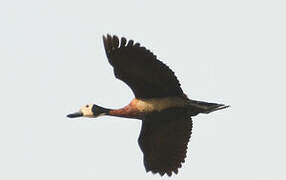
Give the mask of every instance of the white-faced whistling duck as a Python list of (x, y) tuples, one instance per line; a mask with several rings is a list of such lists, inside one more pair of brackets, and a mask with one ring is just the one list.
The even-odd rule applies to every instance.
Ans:
[(192, 121), (191, 117), (203, 113), (208, 113), (229, 107), (222, 104), (211, 103), (199, 101), (191, 100), (184, 94), (174, 73), (169, 67), (157, 59), (153, 53), (131, 40), (127, 41), (123, 36), (120, 41), (117, 36), (103, 36), (103, 41), (106, 53), (109, 63), (113, 66), (115, 77), (126, 83), (133, 91), (135, 98), (126, 106), (120, 109), (112, 109), (104, 108), (94, 104), (91, 104), (81, 107), (79, 112), (67, 115), (70, 118), (81, 117), (81, 116), (94, 118), (103, 115), (107, 115), (128, 118), (133, 118), (142, 120), (142, 126), (138, 141), (140, 147), (144, 155), (144, 165), (147, 172), (149, 171), (163, 175), (166, 173), (170, 177), (173, 172), (177, 174), (181, 164), (185, 161), (188, 142), (190, 138), (192, 130)]

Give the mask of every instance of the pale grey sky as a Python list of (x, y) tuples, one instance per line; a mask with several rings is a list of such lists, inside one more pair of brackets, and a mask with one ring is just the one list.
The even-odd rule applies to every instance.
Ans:
[(107, 0), (103, 1), (89, 0), (76, 1), (58, 0), (41, 1), (31, 0), (0, 1), (0, 80), (1, 84), (0, 103), (1, 109), (0, 132), (0, 179), (7, 180), (25, 179), (34, 180), (67, 179), (71, 180), (120, 179), (168, 179), (158, 175), (146, 174), (143, 164), (143, 156), (137, 143), (141, 122), (111, 117), (101, 117), (93, 120), (84, 118), (73, 120), (65, 118), (66, 114), (75, 111), (83, 104), (92, 103), (114, 108), (126, 105), (133, 97), (131, 90), (122, 82), (114, 78), (112, 67), (108, 64), (103, 47), (102, 35), (108, 33), (134, 39), (152, 51), (174, 70), (185, 92), (190, 98), (214, 102), (230, 104), (232, 108), (207, 115), (200, 115), (193, 118), (194, 122), (193, 134), (190, 141), (186, 162), (173, 179), (194, 179), (198, 180), (211, 179), (229, 180), (254, 179), (286, 179), (285, 110), (285, 87), (286, 33), (285, 19), (286, 15), (284, 1), (272, 0), (247, 0), (231, 1), (221, 0), (171, 1)]

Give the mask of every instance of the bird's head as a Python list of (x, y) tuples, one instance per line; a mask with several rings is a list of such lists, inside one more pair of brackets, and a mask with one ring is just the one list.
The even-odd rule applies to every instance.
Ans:
[(97, 105), (93, 104), (89, 104), (82, 106), (79, 111), (71, 114), (69, 114), (66, 116), (70, 118), (83, 117), (81, 116), (85, 117), (94, 118), (102, 115), (106, 115), (109, 111), (109, 109), (106, 109)]

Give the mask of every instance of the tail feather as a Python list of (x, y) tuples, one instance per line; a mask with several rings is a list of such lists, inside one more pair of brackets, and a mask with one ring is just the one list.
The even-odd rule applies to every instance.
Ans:
[(196, 113), (196, 114), (201, 113), (205, 113), (205, 114), (213, 112), (219, 110), (224, 109), (230, 107), (229, 105), (220, 104), (214, 103), (205, 102), (201, 101), (190, 100), (189, 103), (190, 109)]

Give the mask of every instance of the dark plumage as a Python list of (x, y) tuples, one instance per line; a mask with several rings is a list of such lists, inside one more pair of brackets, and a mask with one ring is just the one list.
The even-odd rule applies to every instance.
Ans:
[(161, 112), (157, 112), (151, 113), (146, 116), (142, 124), (141, 132), (139, 137), (138, 142), (142, 151), (144, 154), (144, 164), (147, 172), (150, 171), (154, 173), (159, 173), (162, 175), (166, 172), (170, 177), (173, 172), (177, 173), (180, 166), (181, 168), (181, 163), (183, 163), (186, 156), (188, 142), (191, 135), (192, 126), (192, 122), (190, 114), (184, 109), (180, 108), (171, 108)]
[(167, 66), (156, 58), (154, 54), (138, 43), (134, 43), (133, 39), (128, 41), (123, 36), (120, 41), (117, 36), (112, 36), (108, 35), (103, 37), (104, 46), (109, 63), (113, 66), (115, 77), (125, 82), (132, 90), (135, 96), (131, 103), (123, 108), (114, 110), (98, 106), (94, 104), (83, 106), (78, 113), (69, 114), (68, 117), (72, 118), (81, 116), (90, 117), (96, 117), (102, 115), (107, 115), (130, 118), (134, 118), (142, 120), (142, 126), (138, 142), (141, 149), (144, 155), (144, 165), (147, 172), (150, 171), (162, 175), (166, 174), (170, 176), (174, 173), (178, 174), (178, 168), (180, 168), (186, 157), (187, 147), (192, 131), (192, 121), (191, 117), (201, 113), (208, 113), (228, 107), (222, 104), (210, 103), (188, 99), (181, 89), (180, 84), (173, 71)]
[(156, 98), (174, 96), (178, 96), (183, 97), (184, 95), (179, 82), (171, 69), (163, 63), (161, 61), (157, 60), (156, 56), (144, 47), (142, 47), (137, 43), (133, 45), (133, 40), (128, 41), (127, 47), (126, 45), (125, 47), (126, 39), (121, 37), (121, 44), (119, 48), (119, 41), (117, 36), (113, 36), (107, 35), (107, 37), (103, 37), (104, 45), (109, 62), (113, 66), (115, 77), (125, 82), (132, 90), (136, 98)]

